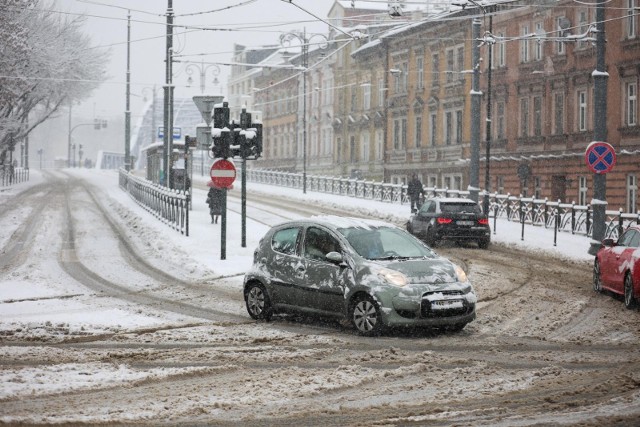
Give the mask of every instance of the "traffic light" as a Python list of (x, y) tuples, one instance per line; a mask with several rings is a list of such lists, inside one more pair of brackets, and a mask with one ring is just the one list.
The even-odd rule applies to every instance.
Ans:
[(229, 119), (229, 110), (228, 103), (224, 102), (220, 108), (220, 106), (214, 107), (213, 114), (213, 127), (211, 130), (211, 134), (213, 138), (213, 145), (212, 150), (214, 158), (223, 158), (225, 159), (232, 156), (230, 149), (232, 142), (233, 135), (231, 133)]

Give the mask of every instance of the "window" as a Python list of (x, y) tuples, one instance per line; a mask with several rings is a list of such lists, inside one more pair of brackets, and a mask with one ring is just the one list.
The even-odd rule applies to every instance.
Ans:
[[(543, 56), (543, 44), (541, 40), (536, 40), (535, 44), (534, 45), (534, 60), (538, 61), (542, 60)], [(536, 35), (540, 35), (544, 34), (543, 23), (538, 21), (535, 25), (536, 31)]]
[(522, 98), (520, 101), (520, 136), (525, 137), (529, 136), (529, 98)]
[[(588, 18), (588, 10), (579, 10), (577, 16), (578, 28), (579, 34), (583, 34), (587, 33), (589, 27)], [(589, 46), (591, 42), (585, 41), (579, 41), (578, 46), (579, 49), (583, 49)]]
[(394, 149), (398, 150), (402, 149), (406, 147), (407, 135), (407, 121), (406, 117), (401, 119), (394, 119), (394, 133), (393, 137), (394, 143)]
[(578, 205), (585, 206), (587, 203), (587, 193), (588, 189), (587, 182), (587, 178), (584, 176), (579, 176), (578, 179)]
[(431, 188), (437, 188), (437, 176), (435, 175), (429, 175), (427, 179), (427, 186)]
[(498, 102), (496, 110), (496, 124), (497, 124), (495, 132), (496, 132), (496, 139), (500, 140), (505, 138), (505, 106), (504, 102)]
[(403, 118), (401, 122), (402, 126), (401, 145), (400, 149), (404, 149), (407, 145), (407, 119)]
[(402, 64), (401, 69), (401, 90), (405, 93), (407, 92), (408, 86), (408, 65), (406, 62)]
[(384, 137), (383, 130), (376, 130), (375, 136), (376, 138), (376, 159), (378, 160), (382, 160), (384, 155)]
[(587, 90), (580, 90), (577, 97), (578, 105), (578, 118), (577, 123), (578, 127), (578, 131), (587, 131)]
[(636, 0), (626, 0), (627, 7), (626, 14), (626, 38), (635, 38), (636, 34), (636, 17), (637, 13), (636, 9)]
[(629, 82), (625, 84), (625, 125), (630, 126), (635, 126), (637, 123), (637, 113), (638, 109), (637, 92), (637, 82)]
[[(557, 41), (555, 46), (556, 52), (557, 54), (561, 55), (565, 54), (565, 42), (563, 41)], [(564, 25), (565, 27), (566, 18), (563, 16), (561, 16), (556, 18), (556, 28), (559, 29), (563, 28)], [(558, 37), (562, 37), (566, 35), (564, 30), (560, 30), (555, 33)]]
[(447, 72), (446, 78), (446, 82), (449, 83), (453, 81), (455, 68), (454, 59), (454, 50), (452, 49), (448, 49), (446, 53), (447, 57), (447, 63), (446, 74)]
[(384, 107), (385, 91), (384, 80), (385, 79), (382, 78), (378, 79), (378, 107)]
[(424, 87), (424, 58), (421, 56), (416, 58), (417, 78), (417, 88), (419, 89), (423, 89)]
[(439, 85), (440, 81), (440, 69), (439, 58), (439, 54), (433, 54), (432, 57), (432, 81), (434, 86), (435, 86)]
[(397, 151), (400, 147), (400, 128), (401, 124), (399, 119), (395, 119), (394, 121), (393, 142), (393, 148)]
[(430, 117), (430, 122), (431, 120), (430, 127), (430, 144), (432, 147), (436, 145), (437, 131), (437, 115), (436, 113), (432, 113)]
[(465, 76), (462, 72), (464, 69), (464, 47), (458, 47), (457, 50), (457, 71), (459, 72), (458, 79), (460, 80), (464, 80)]
[(638, 193), (638, 185), (637, 176), (634, 174), (628, 174), (627, 177), (626, 194), (627, 192), (627, 200), (626, 213), (637, 213)]
[(453, 116), (451, 111), (445, 113), (445, 141), (446, 145), (451, 145), (452, 141), (453, 123)]
[(326, 231), (315, 227), (311, 227), (305, 232), (304, 247), (304, 256), (307, 258), (319, 261), (326, 261), (326, 254), (333, 252), (341, 253), (341, 247), (337, 240)]
[(367, 83), (363, 84), (362, 89), (363, 87), (363, 108), (365, 111), (370, 109), (371, 107), (371, 85), (368, 81)]
[(496, 179), (496, 189), (497, 193), (502, 194), (504, 193), (504, 177), (502, 176), (497, 176)]
[(541, 96), (534, 96), (533, 100), (534, 102), (534, 136), (542, 136), (542, 100)]
[(462, 141), (463, 129), (463, 125), (462, 110), (457, 110), (456, 113), (456, 143), (461, 145)]
[(282, 253), (291, 255), (295, 254), (296, 248), (296, 243), (298, 238), (299, 232), (299, 228), (285, 228), (287, 229), (279, 230), (273, 234), (271, 245), (273, 250)]
[(542, 192), (541, 179), (539, 176), (535, 176), (534, 179), (534, 198), (539, 199), (542, 197)]
[(421, 147), (422, 131), (422, 117), (420, 116), (416, 116), (415, 121), (415, 133), (414, 138), (415, 136), (415, 147), (417, 148)]
[(349, 152), (350, 157), (350, 161), (351, 163), (355, 163), (357, 159), (356, 158), (356, 143), (355, 136), (351, 135), (353, 136), (350, 136), (350, 142), (349, 146), (350, 154)]
[(457, 175), (453, 177), (454, 190), (461, 190), (462, 188), (462, 177), (458, 175)]
[(530, 33), (529, 26), (523, 26), (521, 30), (520, 51), (520, 62), (523, 63), (529, 62), (530, 58), (529, 57), (529, 42), (530, 44), (529, 35)]
[(364, 162), (368, 162), (370, 158), (369, 152), (370, 150), (370, 136), (367, 132), (363, 133), (361, 137), (362, 141), (362, 159)]
[(352, 112), (356, 110), (357, 106), (357, 87), (352, 87), (351, 90), (351, 110)]
[(560, 135), (564, 133), (564, 93), (554, 93), (554, 134)]
[(495, 67), (504, 67), (506, 63), (506, 44), (504, 41), (504, 33), (500, 31), (497, 35), (498, 42), (494, 46), (498, 47), (497, 48), (496, 56), (495, 54), (492, 59)]

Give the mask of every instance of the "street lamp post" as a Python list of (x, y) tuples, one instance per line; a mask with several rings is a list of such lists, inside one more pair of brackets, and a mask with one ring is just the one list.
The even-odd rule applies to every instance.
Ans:
[(328, 39), (325, 35), (317, 33), (307, 34), (306, 27), (303, 32), (295, 31), (283, 34), (280, 38), (280, 41), (283, 46), (288, 46), (293, 39), (297, 39), (301, 44), (302, 54), (302, 59), (303, 101), (302, 123), (303, 129), (303, 193), (306, 193), (307, 181), (307, 123), (306, 119), (307, 111), (307, 94), (306, 85), (308, 66), (309, 44), (312, 39), (318, 37), (324, 39), (324, 43), (328, 43)]
[[(207, 73), (210, 69), (213, 76), (212, 82), (215, 87), (219, 85), (218, 76), (220, 73), (220, 69), (218, 65), (214, 64), (205, 64), (202, 60), (200, 64), (194, 63), (187, 63), (185, 70), (188, 76), (187, 85), (189, 88), (193, 83), (193, 79), (192, 75), (196, 70), (199, 75), (200, 94), (204, 94), (206, 83)], [(204, 174), (204, 150), (200, 150), (201, 172), (202, 177)], [(192, 164), (192, 175), (193, 173), (193, 162)], [(174, 61), (178, 63), (182, 61)]]

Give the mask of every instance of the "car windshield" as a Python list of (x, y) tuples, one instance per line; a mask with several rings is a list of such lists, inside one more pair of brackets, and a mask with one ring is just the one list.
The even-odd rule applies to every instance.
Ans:
[(433, 258), (437, 255), (422, 242), (403, 230), (397, 228), (387, 227), (379, 227), (366, 229), (353, 227), (354, 228), (343, 228), (339, 229), (340, 233), (345, 236), (351, 246), (358, 254), (364, 258), (372, 260), (378, 259), (401, 259), (424, 258)]
[(470, 213), (481, 214), (479, 205), (470, 203), (441, 203), (441, 211), (445, 213)]

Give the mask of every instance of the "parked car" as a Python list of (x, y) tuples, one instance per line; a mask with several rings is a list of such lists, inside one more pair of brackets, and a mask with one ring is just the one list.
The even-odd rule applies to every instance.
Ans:
[(436, 197), (426, 199), (417, 213), (412, 215), (407, 223), (407, 231), (425, 241), (430, 247), (441, 241), (450, 240), (460, 243), (471, 241), (476, 242), (480, 248), (487, 248), (491, 239), (491, 230), (488, 218), (481, 210), (478, 204), (471, 199)]
[(598, 292), (605, 290), (624, 296), (625, 306), (630, 309), (637, 307), (640, 294), (640, 225), (635, 225), (628, 228), (617, 241), (609, 238), (603, 240), (600, 248), (595, 257), (593, 271), (593, 282), (594, 290)]
[(376, 335), (388, 327), (405, 326), (438, 327), (459, 331), (475, 318), (476, 295), (463, 270), (447, 259), (439, 256), (424, 243), (397, 226), (381, 221), (327, 216), (287, 222), (274, 227), (263, 237), (254, 253), (253, 265), (244, 277), (244, 297), (249, 315), (254, 319), (268, 320), (276, 313), (296, 312), (349, 319), (360, 335)]

